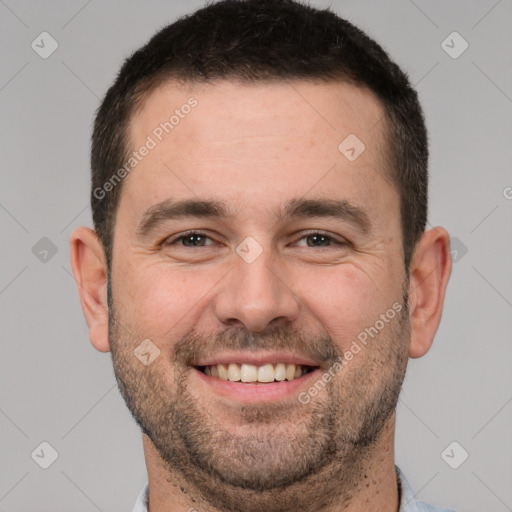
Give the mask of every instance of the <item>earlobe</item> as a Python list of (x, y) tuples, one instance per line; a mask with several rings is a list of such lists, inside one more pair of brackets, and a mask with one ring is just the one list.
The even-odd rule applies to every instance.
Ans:
[(88, 325), (90, 341), (95, 348), (103, 353), (110, 350), (108, 339), (108, 313), (107, 290), (107, 267), (103, 247), (95, 232), (89, 228), (79, 227), (74, 230), (70, 236), (71, 264), (78, 290), (83, 311)]
[(425, 232), (417, 244), (412, 259), (410, 268), (409, 303), (409, 312), (411, 324), (411, 337), (409, 349), (409, 357), (414, 358), (420, 357), (427, 353), (431, 346), (440, 322), (444, 301), (445, 294), (452, 267), (450, 248), (450, 237), (447, 231), (441, 227), (435, 227)]

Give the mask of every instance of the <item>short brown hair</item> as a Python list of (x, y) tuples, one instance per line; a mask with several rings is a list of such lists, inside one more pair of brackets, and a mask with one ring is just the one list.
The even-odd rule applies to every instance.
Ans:
[(250, 82), (293, 79), (343, 81), (367, 88), (377, 96), (385, 110), (384, 124), (387, 150), (385, 172), (398, 191), (401, 199), (401, 219), (405, 266), (407, 272), (414, 247), (426, 227), (428, 199), (428, 148), (427, 133), (423, 115), (417, 96), (406, 75), (377, 43), (359, 29), (329, 10), (320, 10), (293, 0), (223, 0), (209, 5), (163, 28), (146, 44), (125, 61), (114, 83), (109, 89), (97, 112), (92, 138), (91, 159), (92, 176), (91, 205), (96, 232), (103, 245), (109, 267), (112, 259), (112, 244), (116, 212), (122, 188), (122, 182), (107, 194), (97, 193), (126, 162), (128, 152), (127, 133), (130, 120), (144, 97), (163, 81), (171, 78), (186, 82), (206, 82), (220, 79)]

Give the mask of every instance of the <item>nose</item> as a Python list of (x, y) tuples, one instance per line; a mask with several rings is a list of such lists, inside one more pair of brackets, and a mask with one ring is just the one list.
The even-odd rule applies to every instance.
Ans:
[(243, 325), (248, 330), (252, 332), (261, 332), (278, 324), (293, 322), (297, 319), (300, 308), (300, 301), (288, 282), (284, 266), (276, 262), (269, 250), (264, 250), (256, 260), (249, 263), (240, 257), (236, 258), (233, 268), (219, 284), (218, 292), (213, 301), (214, 312), (220, 322), (227, 326)]

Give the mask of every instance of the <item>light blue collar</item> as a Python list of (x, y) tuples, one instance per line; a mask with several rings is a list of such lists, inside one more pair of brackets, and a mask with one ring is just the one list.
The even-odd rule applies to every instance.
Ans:
[[(416, 500), (412, 490), (407, 480), (402, 472), (396, 464), (395, 469), (397, 478), (400, 501), (399, 512), (456, 512), (451, 509), (437, 507), (420, 501)], [(149, 486), (147, 482), (144, 487), (140, 492), (137, 498), (133, 512), (148, 512), (149, 494)]]

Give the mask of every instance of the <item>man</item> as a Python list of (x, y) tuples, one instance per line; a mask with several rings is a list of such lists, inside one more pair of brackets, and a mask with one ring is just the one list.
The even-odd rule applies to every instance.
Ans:
[(445, 510), (416, 501), (402, 472), (394, 463), (395, 409), (409, 358), (422, 357), (429, 349), (439, 324), (451, 265), (448, 233), (440, 226), (426, 231), (428, 140), (421, 108), (406, 76), (374, 41), (337, 15), (289, 0), (217, 1), (165, 28), (126, 61), (97, 112), (92, 142), (92, 209), (95, 230), (79, 227), (71, 235), (72, 265), (94, 348), (111, 353), (119, 390), (142, 432), (149, 484), (141, 492), (134, 511), (359, 511), (400, 512)]

